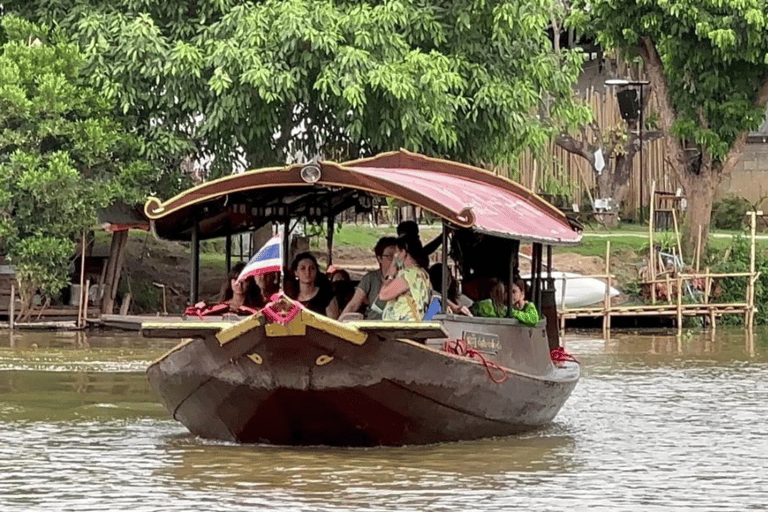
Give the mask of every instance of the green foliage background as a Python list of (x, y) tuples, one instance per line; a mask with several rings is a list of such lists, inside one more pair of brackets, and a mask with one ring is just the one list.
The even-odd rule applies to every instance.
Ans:
[(84, 51), (87, 72), (104, 96), (116, 102), (146, 142), (142, 155), (155, 158), (158, 147), (178, 152), (186, 150), (210, 164), (211, 177), (232, 173), (234, 168), (279, 165), (294, 157), (310, 158), (317, 154), (337, 161), (402, 148), (470, 163), (510, 163), (527, 148), (542, 148), (563, 125), (579, 124), (591, 116), (590, 110), (574, 101), (572, 86), (579, 74), (583, 56), (579, 49), (554, 53), (547, 29), (552, 20), (566, 16), (561, 2), (553, 0), (456, 1), (400, 0), (367, 1), (291, 0), (192, 2), (183, 1), (147, 2), (132, 0), (9, 0), (4, 7), (31, 20), (54, 24)]

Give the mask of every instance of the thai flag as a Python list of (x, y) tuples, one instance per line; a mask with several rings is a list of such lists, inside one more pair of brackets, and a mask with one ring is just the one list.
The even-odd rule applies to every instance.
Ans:
[(274, 272), (282, 271), (282, 236), (278, 233), (269, 240), (248, 262), (238, 277), (236, 283), (248, 277)]

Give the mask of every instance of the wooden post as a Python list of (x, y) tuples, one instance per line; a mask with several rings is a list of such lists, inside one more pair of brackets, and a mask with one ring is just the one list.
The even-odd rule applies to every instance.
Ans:
[(704, 304), (708, 304), (709, 302), (709, 294), (712, 282), (711, 279), (710, 272), (710, 268), (706, 266), (705, 271), (705, 281), (704, 300)]
[(699, 272), (700, 268), (701, 246), (701, 235), (702, 227), (700, 223), (698, 226), (697, 244), (696, 251), (695, 268), (697, 273)]
[(87, 312), (89, 297), (90, 279), (85, 282), (84, 287), (81, 287), (81, 314), (78, 318), (77, 328), (84, 328), (86, 325)]
[[(82, 234), (81, 245), (81, 255), (80, 276), (79, 285), (80, 295), (78, 305), (78, 312), (77, 327), (80, 328), (82, 327), (81, 319), (82, 315), (82, 304), (83, 290), (85, 279), (84, 270), (85, 272), (85, 263), (86, 241), (86, 233), (84, 230)], [(86, 295), (87, 298), (87, 292)]]
[(610, 240), (606, 240), (606, 245), (605, 267), (606, 271), (606, 291), (604, 301), (604, 309), (603, 330), (605, 339), (608, 339), (610, 334), (611, 312), (610, 291), (611, 285), (610, 262)]
[(747, 290), (747, 312), (745, 312), (745, 323), (751, 331), (753, 326), (754, 310), (754, 302), (755, 258), (755, 245), (756, 223), (756, 216), (757, 212), (753, 211), (749, 212), (750, 218), (750, 235), (751, 239), (750, 256), (750, 266)]
[(15, 285), (11, 283), (11, 291), (9, 309), (9, 327), (12, 332), (15, 327)]
[(678, 273), (677, 278), (677, 325), (678, 335), (680, 335), (682, 331), (682, 323), (683, 318), (682, 309), (682, 277)]
[(672, 208), (672, 215), (676, 241), (678, 252), (679, 257), (682, 264), (684, 265), (683, 252), (682, 254), (681, 243), (678, 228), (677, 218), (676, 213), (674, 208)]
[(656, 277), (655, 268), (655, 262), (654, 237), (653, 233), (654, 225), (654, 216), (655, 180), (652, 180), (651, 187), (649, 205), (649, 268), (651, 284), (651, 298), (652, 304), (656, 304), (655, 281)]

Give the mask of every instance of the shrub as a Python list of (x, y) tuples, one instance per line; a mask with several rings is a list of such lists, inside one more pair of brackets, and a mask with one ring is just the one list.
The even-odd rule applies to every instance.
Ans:
[(752, 206), (748, 200), (744, 198), (735, 196), (730, 196), (713, 204), (712, 217), (712, 223), (714, 227), (719, 229), (740, 230), (744, 227), (746, 213), (752, 209)]

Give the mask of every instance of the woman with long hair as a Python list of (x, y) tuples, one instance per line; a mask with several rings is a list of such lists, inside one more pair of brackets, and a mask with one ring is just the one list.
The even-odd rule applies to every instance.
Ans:
[(222, 303), (227, 303), (229, 306), (229, 312), (237, 313), (242, 311), (248, 312), (248, 309), (243, 310), (242, 307), (253, 309), (262, 308), (264, 304), (260, 287), (256, 283), (254, 277), (250, 276), (238, 282), (237, 279), (245, 266), (245, 263), (241, 262), (233, 266), (228, 275), (227, 281), (224, 285), (220, 298)]
[(397, 247), (392, 264), (386, 273), (379, 295), (380, 300), (387, 301), (382, 316), (382, 320), (407, 321), (422, 321), (428, 307), (431, 296), (429, 277), (426, 270), (420, 266), (420, 262), (424, 261), (422, 246), (418, 238), (411, 236), (402, 236), (397, 239)]
[(291, 269), (294, 281), (292, 289), (285, 289), (288, 296), (298, 301), (308, 309), (334, 319), (339, 317), (339, 305), (327, 280), (322, 282), (319, 275), (317, 259), (310, 252), (304, 252), (297, 255), (292, 262)]

